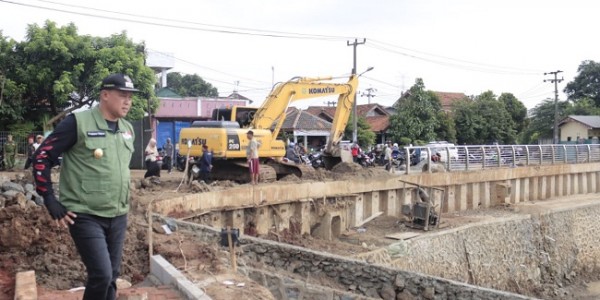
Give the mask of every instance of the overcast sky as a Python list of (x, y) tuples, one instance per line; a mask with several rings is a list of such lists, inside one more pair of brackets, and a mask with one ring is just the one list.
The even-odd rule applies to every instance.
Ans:
[[(587, 0), (558, 1), (554, 0), (503, 0), (499, 1), (463, 0), (399, 0), (395, 1), (323, 0), (287, 1), (282, 0), (144, 1), (0, 0), (0, 28), (4, 35), (20, 41), (24, 39), (26, 26), (33, 23), (42, 24), (47, 18), (61, 25), (73, 22), (82, 34), (105, 36), (124, 31), (136, 42), (144, 41), (150, 50), (174, 56), (174, 71), (199, 75), (218, 88), (220, 94), (225, 97), (236, 88), (242, 94), (260, 103), (269, 92), (272, 82), (284, 81), (296, 76), (347, 76), (352, 70), (352, 47), (347, 46), (347, 40), (366, 38), (366, 44), (358, 46), (358, 72), (375, 67), (360, 79), (360, 92), (372, 87), (377, 90), (372, 101), (390, 106), (417, 78), (423, 78), (426, 88), (434, 91), (459, 92), (474, 96), (491, 89), (497, 96), (504, 92), (513, 93), (529, 108), (554, 95), (554, 85), (542, 80), (552, 78), (542, 73), (561, 70), (565, 80), (559, 84), (559, 91), (576, 76), (577, 68), (583, 60), (598, 60), (600, 42), (595, 33), (598, 27), (597, 14), (600, 9), (600, 2)], [(324, 99), (317, 99), (300, 105), (323, 105)], [(358, 97), (359, 104), (367, 103), (367, 97)]]

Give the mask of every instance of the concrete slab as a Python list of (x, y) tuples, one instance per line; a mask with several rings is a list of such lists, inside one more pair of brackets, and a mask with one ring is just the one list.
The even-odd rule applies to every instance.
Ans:
[(160, 255), (155, 255), (151, 257), (150, 266), (150, 273), (165, 285), (171, 285), (175, 287), (188, 299), (211, 300), (209, 296), (191, 282), (178, 270)]

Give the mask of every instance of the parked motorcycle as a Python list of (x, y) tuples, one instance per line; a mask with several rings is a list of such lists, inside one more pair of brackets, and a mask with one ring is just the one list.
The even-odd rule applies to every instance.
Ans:
[(308, 158), (312, 167), (316, 169), (319, 168), (324, 168), (325, 166), (324, 162), (322, 158), (322, 154), (320, 152), (316, 152), (308, 155)]
[(371, 167), (375, 166), (374, 158), (362, 152), (358, 154), (357, 159), (358, 164), (359, 164), (364, 167)]

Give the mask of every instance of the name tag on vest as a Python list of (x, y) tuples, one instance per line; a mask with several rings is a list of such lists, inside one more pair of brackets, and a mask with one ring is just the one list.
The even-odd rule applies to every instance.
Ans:
[(90, 137), (104, 137), (106, 136), (106, 132), (104, 131), (87, 131), (87, 136)]

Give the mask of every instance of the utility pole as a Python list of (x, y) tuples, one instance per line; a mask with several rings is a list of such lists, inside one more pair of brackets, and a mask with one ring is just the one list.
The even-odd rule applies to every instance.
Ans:
[(558, 127), (558, 83), (562, 82), (565, 78), (558, 79), (557, 76), (558, 74), (563, 72), (564, 71), (556, 70), (558, 71), (544, 73), (544, 75), (554, 75), (554, 79), (544, 79), (543, 82), (547, 82), (554, 83), (555, 87), (555, 92), (554, 113), (554, 117), (553, 138), (553, 144), (559, 144)]
[(371, 104), (371, 98), (376, 96), (376, 95), (372, 93), (377, 91), (378, 90), (371, 87), (366, 89), (367, 92), (369, 92), (365, 94), (364, 91), (362, 94), (361, 92), (361, 97), (365, 97), (364, 96), (368, 97), (368, 104)]
[[(358, 39), (355, 39), (354, 42), (347, 41), (347, 46), (353, 46), (353, 64), (352, 75), (356, 77), (357, 67), (357, 46), (366, 43), (366, 39), (363, 38), (362, 42), (358, 42)], [(357, 103), (356, 95), (355, 94), (355, 99), (353, 105), (353, 142), (356, 143), (357, 141)]]
[(337, 101), (328, 101), (324, 102), (327, 106), (328, 107), (332, 107), (336, 105), (337, 103)]

